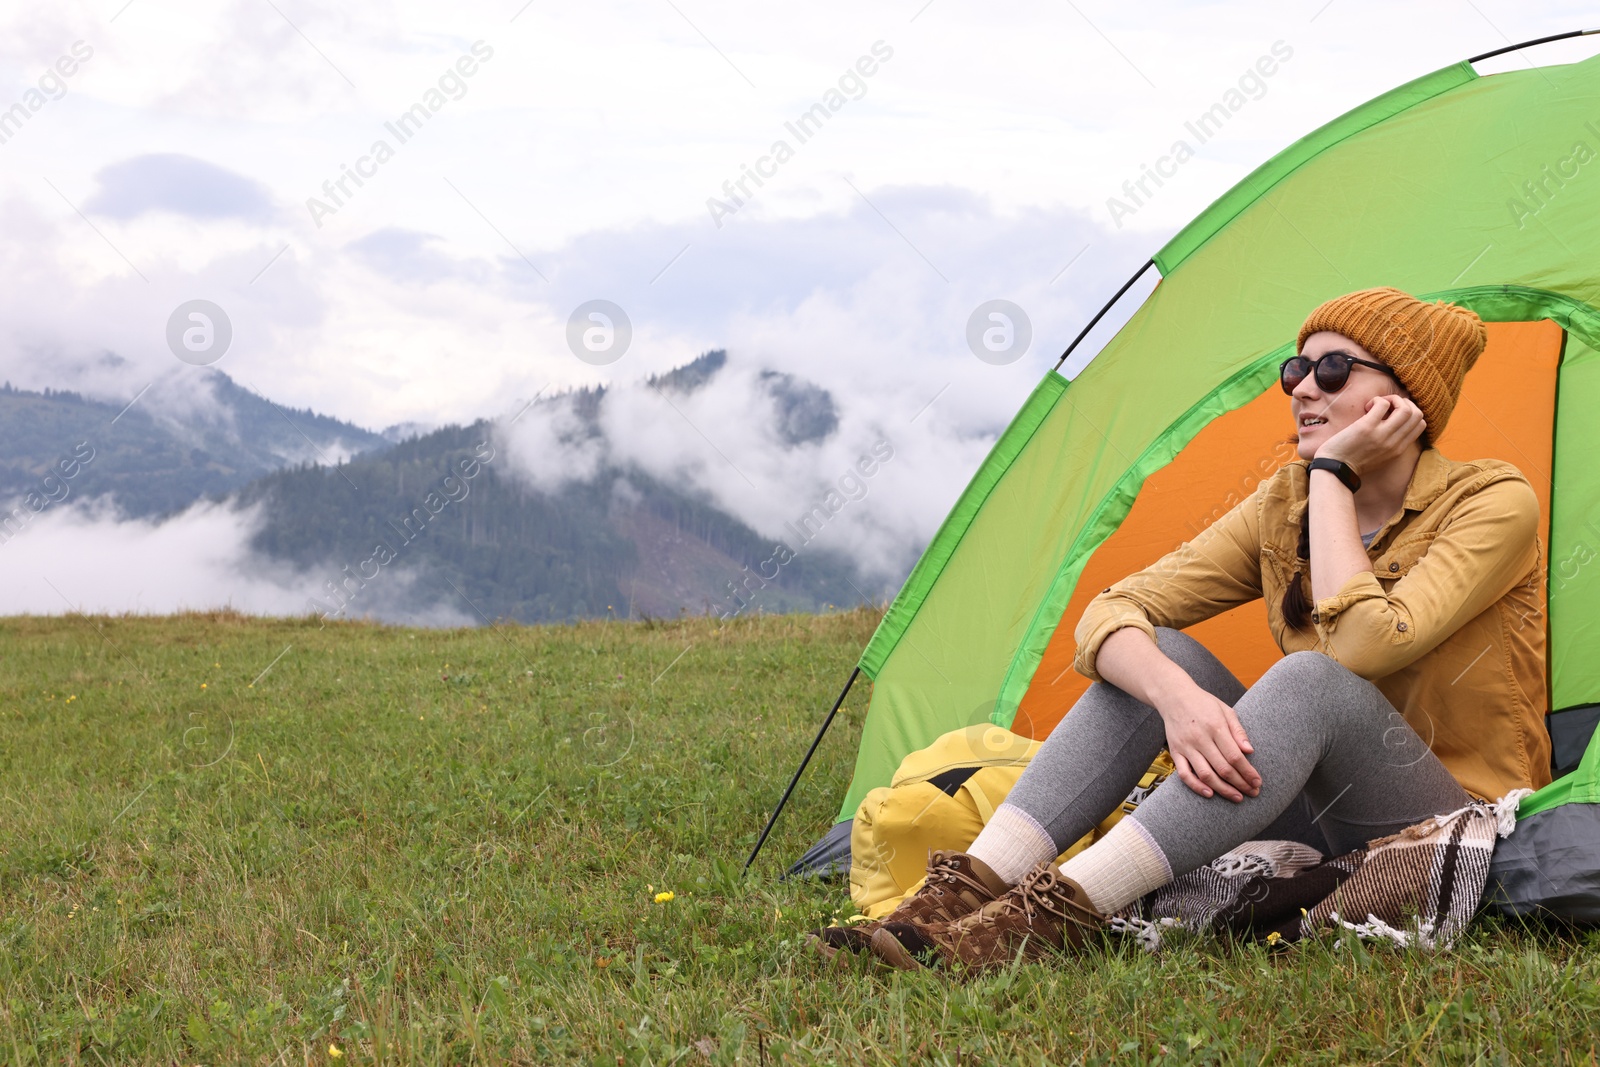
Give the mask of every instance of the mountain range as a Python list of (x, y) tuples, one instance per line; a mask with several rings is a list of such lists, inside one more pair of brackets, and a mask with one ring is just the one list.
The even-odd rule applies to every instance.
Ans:
[[(705, 613), (813, 611), (863, 600), (848, 559), (815, 550), (789, 562), (753, 596), (736, 585), (773, 552), (773, 543), (708, 500), (631, 466), (608, 463), (552, 489), (536, 489), (514, 472), (490, 420), (429, 430), (409, 425), (378, 433), (315, 412), (281, 407), (213, 369), (199, 382), (196, 395), (119, 407), (71, 392), (0, 389), (0, 502), (44, 493), (49, 500), (101, 500), (126, 517), (162, 521), (201, 501), (220, 501), (256, 516), (251, 546), (264, 568), (303, 574), (308, 610), (330, 617), (374, 617), (398, 621), (427, 621), (443, 617), (546, 622), (586, 617), (651, 617)], [(759, 379), (776, 404), (778, 438), (791, 444), (825, 439), (839, 420), (828, 391), (790, 375), (768, 371)], [(724, 367), (726, 353), (714, 350), (644, 385), (685, 394), (701, 387)], [(536, 402), (569, 405), (579, 418), (594, 422), (607, 390), (597, 387)]]
[(66, 391), (31, 392), (0, 385), (0, 502), (45, 488), (44, 479), (59, 476), (62, 457), (93, 454), (65, 484), (71, 498), (112, 497), (123, 515), (150, 519), (176, 512), (201, 499), (226, 494), (283, 467), (311, 463), (335, 463), (356, 453), (388, 446), (383, 436), (309, 410), (283, 408), (237, 384), (223, 372), (211, 371), (188, 394), (176, 395), (177, 386), (166, 382), (155, 387), (157, 397), (142, 394), (126, 405), (115, 405)]

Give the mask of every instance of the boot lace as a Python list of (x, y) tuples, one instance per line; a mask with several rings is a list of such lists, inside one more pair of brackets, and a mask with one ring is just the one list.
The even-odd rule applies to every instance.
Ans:
[(989, 896), (989, 890), (979, 880), (962, 870), (953, 853), (935, 852), (926, 877), (928, 888), (941, 895), (945, 893), (959, 895), (960, 889), (964, 887), (972, 889), (982, 898)]
[(1036, 918), (1038, 912), (1043, 911), (1064, 921), (1069, 919), (1072, 900), (1064, 878), (1054, 864), (1043, 864), (1028, 873), (1020, 884), (1021, 890), (1017, 895), (1020, 899), (1018, 905), (1023, 909), (1025, 917), (1031, 922)]
[(954, 882), (960, 882), (962, 878), (954, 853), (935, 851), (932, 855), (927, 877), (929, 884), (943, 881)]
[(1021, 912), (1027, 924), (1031, 927), (1043, 912), (1064, 923), (1078, 921), (1072, 912), (1081, 907), (1072, 900), (1064, 878), (1054, 864), (1042, 864), (1028, 873), (1014, 889), (997, 900), (991, 909), (986, 909), (958, 921), (961, 926), (970, 927), (999, 918), (1004, 915)]

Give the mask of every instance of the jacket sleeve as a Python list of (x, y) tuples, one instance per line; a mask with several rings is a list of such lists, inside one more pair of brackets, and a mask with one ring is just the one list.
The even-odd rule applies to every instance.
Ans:
[(1095, 666), (1102, 642), (1115, 630), (1129, 626), (1144, 630), (1153, 640), (1157, 626), (1181, 629), (1262, 596), (1258, 490), (1190, 541), (1182, 544), (1146, 568), (1105, 589), (1088, 604), (1076, 628), (1077, 649), (1073, 668), (1093, 681), (1103, 681)]
[(1320, 640), (1319, 648), (1358, 675), (1373, 681), (1402, 669), (1431, 650), (1526, 579), (1538, 560), (1537, 531), (1541, 507), (1527, 480), (1517, 477), (1494, 482), (1460, 501), (1419, 558), (1387, 593), (1372, 571), (1352, 576), (1334, 596), (1317, 601), (1313, 618)]

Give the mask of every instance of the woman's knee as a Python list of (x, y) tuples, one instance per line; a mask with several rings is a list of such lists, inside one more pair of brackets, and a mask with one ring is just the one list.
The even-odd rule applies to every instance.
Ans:
[(1179, 630), (1166, 627), (1155, 627), (1155, 642), (1159, 650), (1169, 659), (1193, 673), (1193, 668), (1200, 666), (1209, 666), (1220, 663), (1206, 647), (1194, 638)]
[(1165, 627), (1156, 627), (1156, 646), (1170, 660), (1179, 666), (1203, 689), (1231, 705), (1244, 693), (1244, 687), (1215, 655), (1201, 643), (1182, 631)]
[(1330, 656), (1313, 650), (1303, 650), (1287, 654), (1272, 665), (1263, 677), (1291, 678), (1312, 681), (1322, 681), (1338, 679), (1343, 675), (1355, 676)]
[(1177, 629), (1159, 626), (1154, 628), (1156, 644), (1165, 653), (1170, 654), (1169, 649), (1174, 650), (1181, 648), (1204, 648), (1195, 639)]
[(1318, 708), (1323, 715), (1340, 708), (1363, 711), (1387, 702), (1374, 684), (1357, 675), (1331, 657), (1321, 652), (1304, 650), (1288, 654), (1272, 665), (1256, 684), (1250, 687), (1250, 692), (1265, 696), (1271, 694), (1279, 706)]
[(1293, 678), (1323, 685), (1334, 683), (1361, 683), (1366, 686), (1372, 684), (1330, 655), (1307, 650), (1291, 653), (1274, 663), (1262, 677)]

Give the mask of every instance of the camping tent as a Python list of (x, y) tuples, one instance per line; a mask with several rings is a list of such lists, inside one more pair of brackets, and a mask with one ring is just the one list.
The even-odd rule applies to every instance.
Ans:
[[(1600, 479), (1592, 443), (1600, 395), (1600, 59), (1480, 76), (1472, 65), (1498, 52), (1439, 69), (1371, 100), (1291, 144), (1223, 195), (1153, 256), (1161, 282), (1094, 359), (1070, 382), (1056, 370), (1046, 375), (994, 446), (900, 590), (856, 666), (874, 684), (852, 781), (838, 814), (849, 821), (867, 790), (887, 783), (902, 758), (949, 731), (986, 720), (1034, 738), (1045, 737), (1088, 683), (1070, 669), (1075, 622), (1091, 595), (1188, 539), (1293, 456), (1276, 374), (1307, 311), (1333, 295), (1378, 285), (1471, 307), (1488, 323), (1489, 343), (1438, 446), (1454, 458), (1499, 457), (1517, 464), (1539, 492), (1548, 560), (1548, 686), (1555, 721), (1600, 702)], [(1192, 628), (1244, 681), (1251, 682), (1277, 657), (1259, 600)]]

